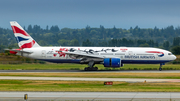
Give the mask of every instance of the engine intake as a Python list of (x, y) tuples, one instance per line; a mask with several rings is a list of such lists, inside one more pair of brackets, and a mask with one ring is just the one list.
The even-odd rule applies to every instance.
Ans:
[(121, 63), (121, 59), (119, 58), (105, 58), (104, 61), (104, 65), (103, 63), (104, 67), (121, 67), (122, 66)]

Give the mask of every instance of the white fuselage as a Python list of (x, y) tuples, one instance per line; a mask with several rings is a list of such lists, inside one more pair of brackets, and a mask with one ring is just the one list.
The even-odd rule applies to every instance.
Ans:
[[(75, 50), (81, 52), (82, 52), (82, 54), (94, 55), (98, 56), (102, 56), (105, 58), (120, 58), (123, 64), (130, 63), (145, 64), (143, 63), (152, 64), (163, 64), (165, 63), (176, 59), (176, 56), (174, 55), (170, 52), (162, 49), (154, 48), (135, 47), (37, 47), (33, 48), (25, 48), (22, 50), (28, 52), (32, 52), (31, 54), (23, 53), (23, 56), (35, 59), (37, 59), (51, 62), (58, 63), (80, 63), (81, 59), (82, 58), (75, 58), (64, 53), (62, 53), (66, 51)], [(17, 55), (22, 55), (21, 53), (17, 53)]]

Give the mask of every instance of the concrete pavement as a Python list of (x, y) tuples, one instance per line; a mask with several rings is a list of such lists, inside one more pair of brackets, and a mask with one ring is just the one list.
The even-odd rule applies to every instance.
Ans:
[(66, 101), (64, 100), (73, 101), (71, 100), (76, 101), (110, 101), (108, 100), (115, 101), (180, 101), (180, 93), (178, 92), (0, 92), (0, 101), (12, 101), (10, 100), (17, 101), (24, 101), (24, 94), (28, 94), (28, 100), (26, 101), (35, 101), (39, 100), (44, 101)]
[(0, 76), (0, 80), (56, 80), (71, 81), (117, 81), (132, 82), (144, 82), (146, 79), (146, 82), (180, 82), (180, 79), (149, 79), (145, 78), (147, 79), (137, 78), (88, 78), (72, 77), (28, 77), (12, 76)]

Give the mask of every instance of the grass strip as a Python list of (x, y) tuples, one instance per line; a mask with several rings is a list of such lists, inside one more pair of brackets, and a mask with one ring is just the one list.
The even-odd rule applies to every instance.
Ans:
[(93, 81), (49, 81), (23, 80), (0, 80), (0, 91), (67, 91), (82, 92), (86, 91), (87, 92), (180, 92), (180, 83), (136, 83), (118, 82), (113, 82), (113, 85), (111, 86), (104, 86), (103, 83), (105, 82)]
[[(85, 66), (86, 67), (88, 66), (84, 64), (83, 65), (79, 64), (56, 64), (52, 63), (42, 64), (31, 64), (25, 63), (23, 64), (0, 64), (0, 70), (15, 70), (19, 69), (26, 70), (84, 70)], [(100, 64), (96, 64), (98, 65), (94, 65), (96, 66), (100, 69), (98, 70), (158, 70), (159, 68), (159, 64), (124, 64), (124, 66), (119, 68), (106, 68), (102, 65)], [(163, 70), (180, 70), (180, 64), (167, 64), (162, 66)]]
[(125, 72), (121, 73), (97, 73), (99, 72), (95, 73), (91, 73), (93, 72), (87, 73), (88, 72), (84, 73), (75, 73), (71, 72), (73, 73), (0, 73), (0, 76), (19, 76), (24, 77), (22, 76), (29, 77), (81, 77), (85, 78), (83, 77), (92, 78), (144, 78), (161, 79), (180, 79), (180, 73), (134, 73), (130, 72), (126, 73)]

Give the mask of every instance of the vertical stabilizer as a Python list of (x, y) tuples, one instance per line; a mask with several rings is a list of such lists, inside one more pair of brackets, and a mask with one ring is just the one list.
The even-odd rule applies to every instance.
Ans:
[(20, 49), (27, 48), (40, 47), (38, 43), (23, 29), (16, 21), (11, 21), (10, 23), (13, 30), (15, 36), (18, 43), (18, 45)]

